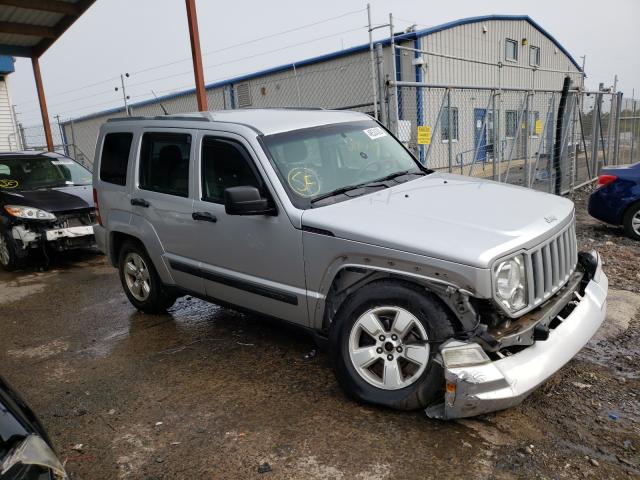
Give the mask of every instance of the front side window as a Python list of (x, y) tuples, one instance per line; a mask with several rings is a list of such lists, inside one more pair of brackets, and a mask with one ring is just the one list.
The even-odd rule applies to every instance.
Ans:
[(189, 172), (191, 141), (191, 134), (156, 132), (143, 134), (141, 147), (139, 171), (139, 188), (161, 193), (183, 197), (189, 197)]
[(530, 46), (529, 54), (530, 54), (529, 62), (531, 66), (539, 66), (540, 64), (540, 47)]
[(318, 198), (337, 190), (358, 185), (373, 183), (388, 176), (407, 172), (407, 175), (422, 174), (421, 168), (409, 152), (398, 141), (375, 122), (370, 120), (326, 125), (266, 136), (262, 139), (264, 146), (279, 176), (293, 203), (300, 208), (309, 208)]
[(211, 137), (204, 137), (202, 145), (201, 164), (202, 200), (217, 203), (222, 203), (225, 189), (238, 186), (253, 186), (260, 189), (260, 184), (250, 165), (251, 159), (245, 148), (239, 144), (233, 141)]
[(441, 122), (441, 136), (443, 141), (449, 141), (449, 127), (451, 123), (452, 134), (451, 138), (454, 142), (458, 140), (458, 107), (451, 107), (451, 122), (449, 120), (449, 108), (445, 107), (444, 106), (443, 110)]
[(122, 132), (106, 134), (104, 139), (100, 164), (100, 179), (105, 182), (111, 183), (122, 186), (126, 185), (127, 170), (130, 150), (133, 137), (133, 133)]
[(517, 61), (518, 57), (518, 41), (510, 39), (505, 39), (505, 59), (509, 61)]
[(517, 126), (517, 112), (512, 110), (507, 110), (505, 113), (505, 122), (506, 138), (513, 138), (516, 136)]
[(21, 191), (57, 188), (76, 185), (90, 185), (92, 181), (92, 176), (90, 172), (72, 159), (61, 156), (50, 156), (46, 154), (32, 157), (23, 156), (3, 158), (0, 167), (0, 191)]

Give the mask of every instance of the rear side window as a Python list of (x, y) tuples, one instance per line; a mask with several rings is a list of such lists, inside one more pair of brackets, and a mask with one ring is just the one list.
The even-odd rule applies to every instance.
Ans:
[(131, 145), (133, 137), (132, 133), (110, 133), (106, 135), (104, 140), (101, 158), (100, 173), (100, 179), (105, 182), (111, 183), (124, 186), (126, 182), (128, 162)]
[(231, 187), (240, 186), (252, 186), (260, 189), (260, 184), (250, 165), (251, 160), (247, 151), (240, 145), (234, 142), (210, 137), (203, 138), (201, 162), (202, 166), (202, 199), (209, 202), (222, 203), (224, 190)]
[(140, 156), (139, 177), (139, 188), (166, 194), (184, 197), (189, 197), (189, 172), (191, 141), (191, 135), (179, 133), (145, 133), (142, 138), (142, 144)]

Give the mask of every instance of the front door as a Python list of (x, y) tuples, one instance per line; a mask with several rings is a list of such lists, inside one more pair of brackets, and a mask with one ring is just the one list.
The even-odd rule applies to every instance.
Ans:
[(476, 108), (474, 110), (474, 140), (475, 138), (474, 146), (475, 162), (485, 162), (487, 155), (487, 126), (485, 121), (486, 109)]
[[(197, 232), (191, 240), (201, 262), (201, 272), (208, 297), (304, 325), (308, 324), (302, 243), (302, 232), (294, 227), (283, 209), (278, 207), (277, 200), (266, 183), (258, 163), (254, 161), (254, 153), (251, 146), (239, 136), (233, 134), (206, 132), (199, 137), (199, 197), (194, 201), (193, 214)], [(269, 197), (278, 211), (273, 215), (230, 215), (225, 212), (224, 199), (224, 189), (236, 186), (254, 186), (260, 190), (263, 196)]]

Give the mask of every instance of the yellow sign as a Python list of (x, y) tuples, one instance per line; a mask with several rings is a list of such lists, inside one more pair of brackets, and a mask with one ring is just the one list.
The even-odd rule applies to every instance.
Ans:
[(543, 129), (542, 125), (542, 121), (539, 119), (538, 118), (535, 122), (535, 135), (541, 135)]
[(418, 126), (417, 129), (417, 142), (418, 144), (427, 145), (431, 143), (431, 127), (429, 126)]

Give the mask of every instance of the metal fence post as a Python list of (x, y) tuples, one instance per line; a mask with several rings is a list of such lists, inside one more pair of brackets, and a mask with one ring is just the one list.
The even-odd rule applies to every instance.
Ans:
[(621, 91), (616, 94), (616, 115), (614, 133), (614, 163), (615, 165), (619, 164), (619, 152), (620, 130), (620, 125), (622, 108), (623, 94)]
[(389, 17), (390, 39), (390, 48), (392, 71), (390, 76), (393, 80), (390, 86), (390, 97), (392, 97), (392, 101), (389, 106), (390, 114), (390, 124), (391, 130), (397, 137), (399, 133), (398, 126), (399, 115), (398, 98), (398, 88), (396, 82), (399, 80), (396, 75), (397, 70), (396, 59), (396, 53), (393, 22), (393, 16), (390, 12)]
[(631, 140), (630, 163), (634, 163), (634, 154), (635, 138), (637, 133), (636, 130), (636, 104), (635, 95), (633, 95), (634, 98), (632, 99), (633, 109), (632, 117)]
[(448, 163), (449, 165), (448, 170), (450, 174), (453, 168), (452, 147), (452, 125), (451, 102), (451, 90), (449, 87), (447, 90), (447, 118), (448, 130), (447, 134), (448, 152)]
[(389, 89), (385, 89), (384, 72), (384, 56), (382, 44), (378, 43), (375, 48), (377, 72), (378, 90), (380, 93), (379, 101), (380, 105), (380, 122), (390, 129), (388, 110), (388, 91), (383, 100), (383, 92), (385, 92)]
[(602, 93), (597, 93), (592, 112), (592, 132), (591, 130), (592, 156), (591, 160), (592, 162), (592, 166), (591, 171), (593, 176), (597, 176), (599, 171), (598, 164), (599, 163), (598, 156), (599, 130), (600, 105), (602, 98)]
[(499, 148), (498, 144), (499, 134), (498, 127), (499, 129), (499, 119), (496, 114), (496, 96), (498, 95), (495, 90), (492, 90), (492, 101), (491, 99), (492, 107), (492, 133), (493, 155), (493, 165), (492, 180), (496, 180), (496, 173), (498, 153)]
[(75, 132), (73, 119), (70, 120), (71, 135), (72, 143), (73, 147), (74, 159), (77, 160), (77, 146), (75, 136)]
[(371, 68), (371, 75), (373, 98), (374, 113), (374, 117), (376, 120), (379, 118), (378, 113), (378, 97), (376, 75), (376, 67), (374, 55), (373, 40), (372, 31), (373, 33), (371, 18), (371, 8), (369, 3), (367, 3), (368, 28), (369, 40), (369, 45)]
[(26, 150), (27, 150), (28, 145), (27, 144), (25, 132), (24, 127), (22, 123), (19, 123), (18, 126), (19, 134), (21, 142), (21, 149)]
[(530, 95), (533, 95), (533, 91), (532, 93), (527, 92), (525, 101), (524, 122), (525, 135), (524, 148), (524, 174), (523, 183), (528, 186), (530, 174), (529, 154), (530, 152)]

